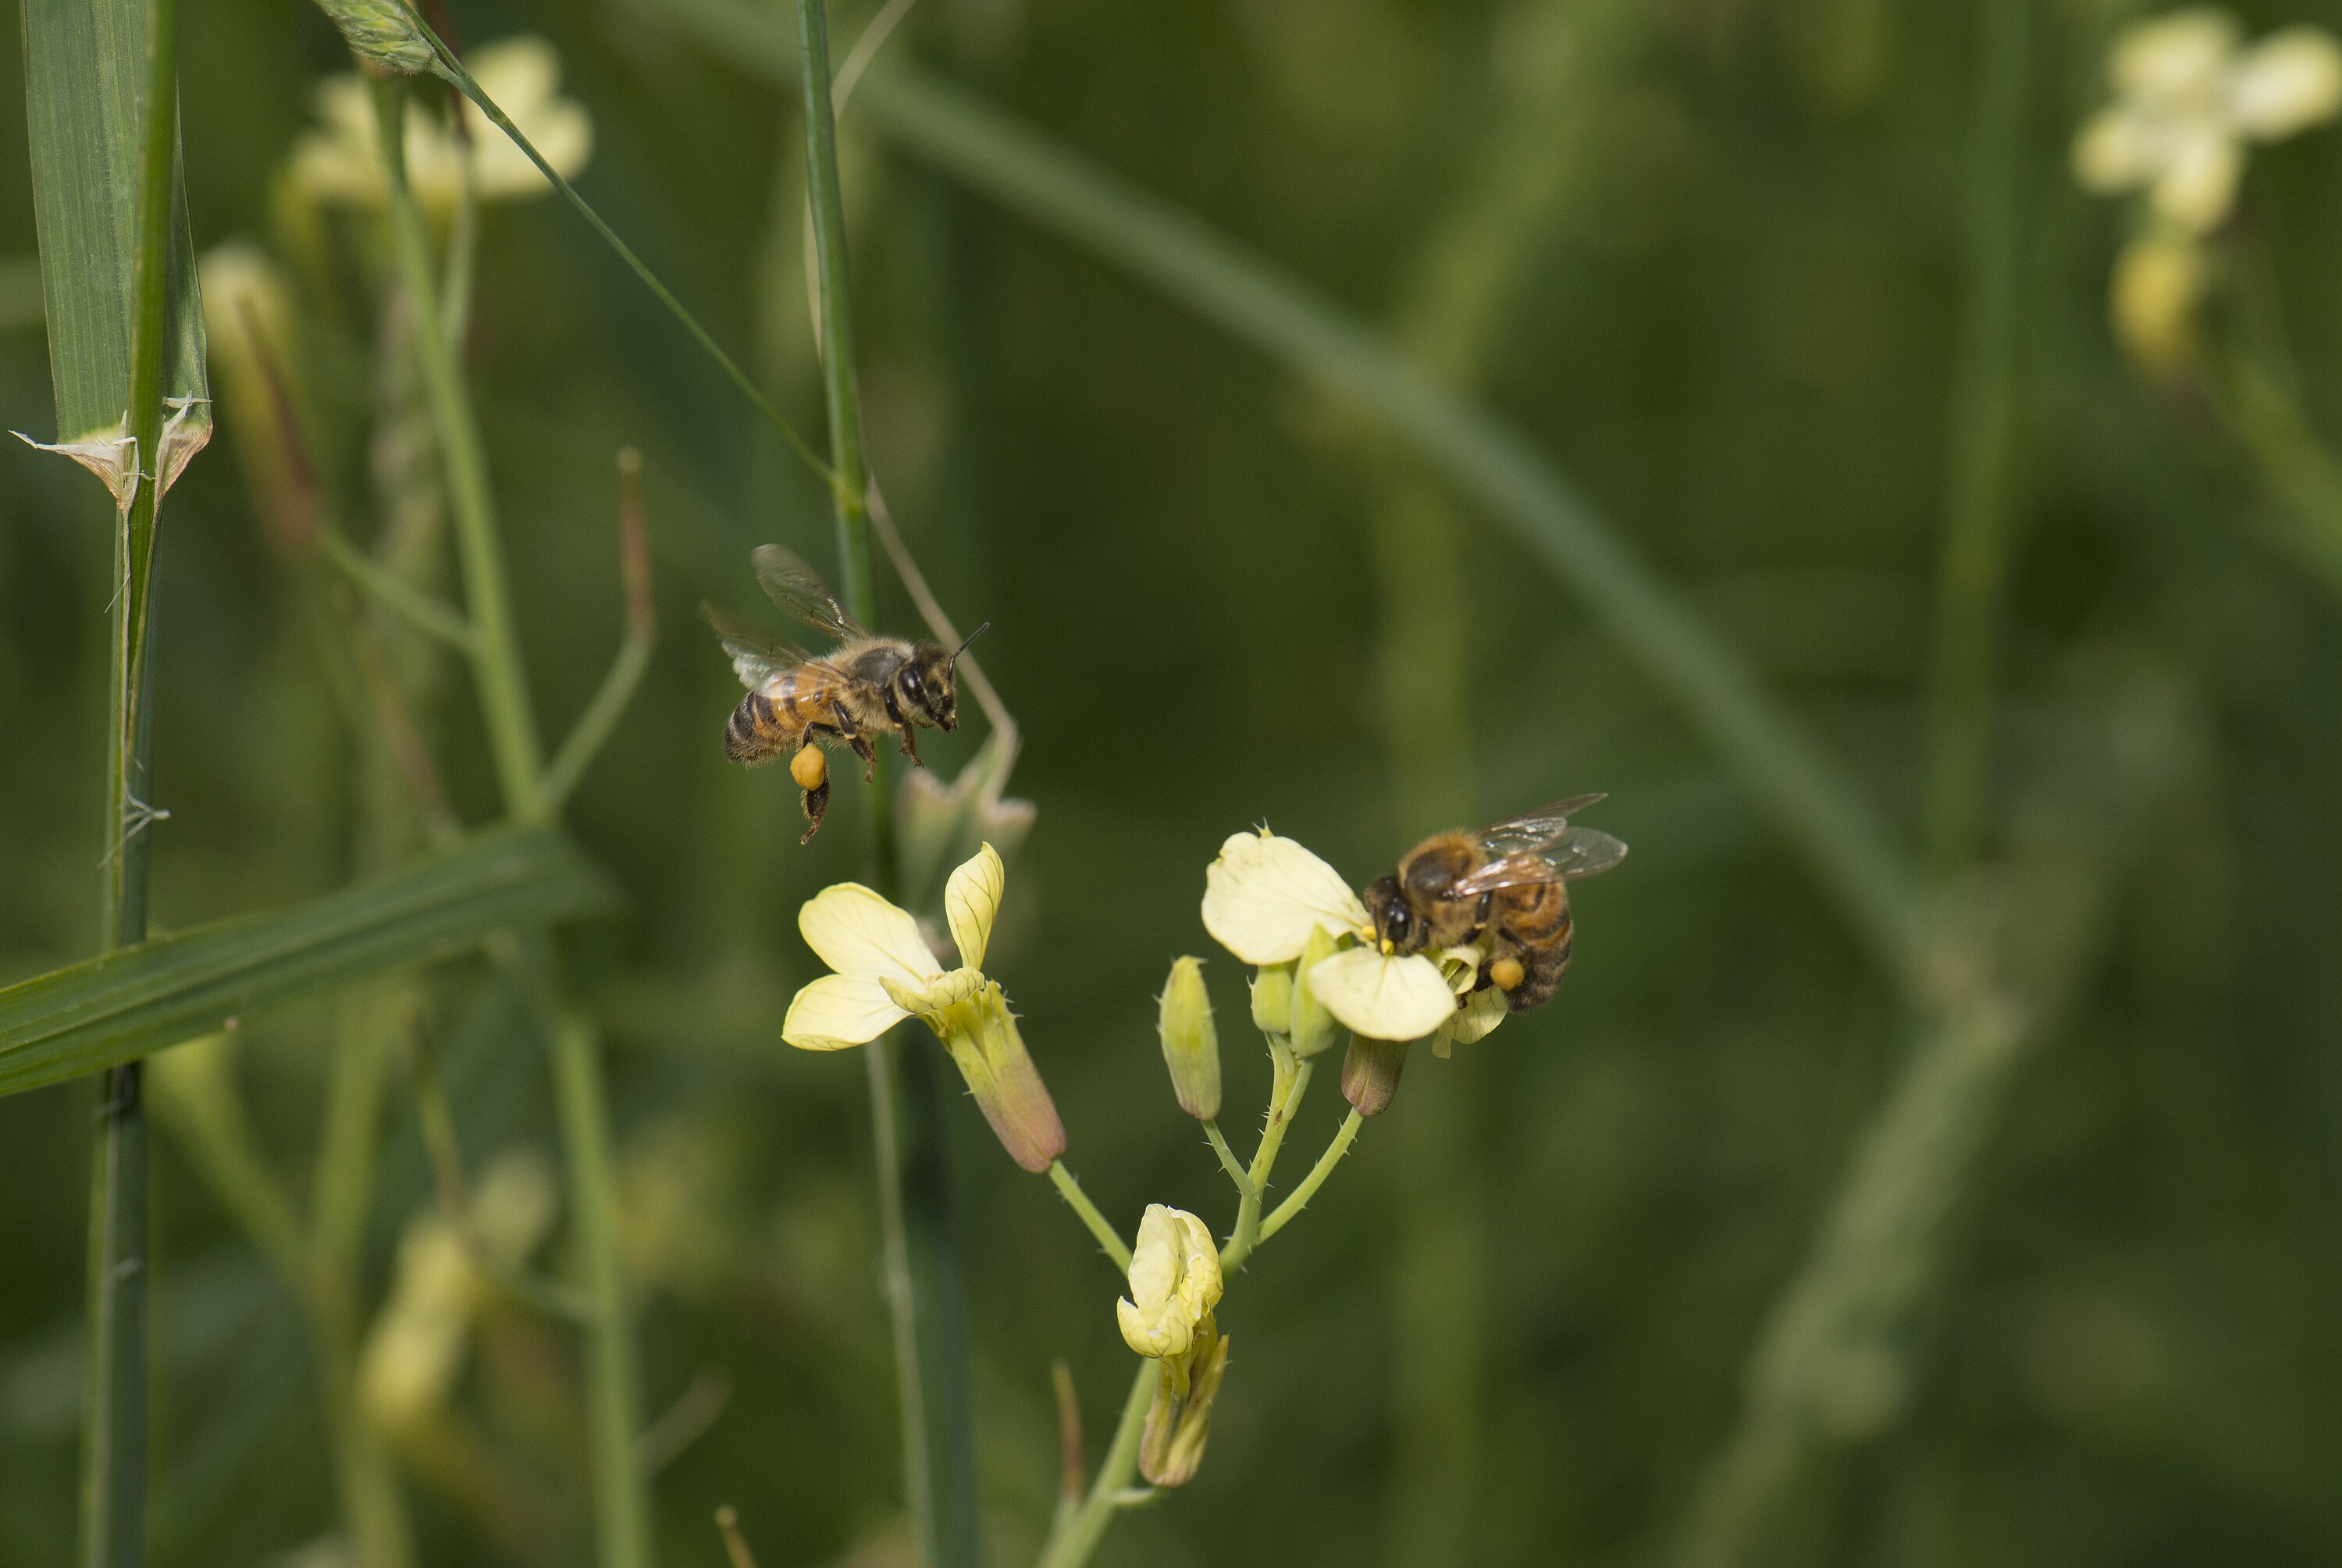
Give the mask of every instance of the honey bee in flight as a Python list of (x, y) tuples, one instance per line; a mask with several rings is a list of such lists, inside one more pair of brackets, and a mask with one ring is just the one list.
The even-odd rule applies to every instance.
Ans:
[(766, 544), (752, 556), (757, 581), (783, 612), (840, 644), (822, 655), (776, 638), (710, 605), (703, 607), (748, 694), (729, 715), (723, 739), (726, 756), (751, 766), (786, 754), (809, 825), (800, 843), (808, 842), (820, 829), (830, 793), (824, 746), (843, 744), (866, 763), (866, 781), (876, 759), (872, 737), (891, 734), (916, 766), (916, 729), (956, 727), (956, 660), (988, 623), (951, 651), (936, 643), (875, 635), (845, 611), (813, 569), (786, 547)]
[(1606, 798), (1597, 793), (1562, 801), (1473, 832), (1447, 832), (1426, 839), (1365, 890), (1364, 901), (1384, 952), (1401, 954), (1442, 950), (1489, 938), (1474, 990), (1494, 985), (1505, 993), (1509, 1010), (1518, 1014), (1551, 999), (1569, 964), (1574, 926), (1566, 884), (1608, 870), (1625, 858), (1628, 846), (1605, 832), (1569, 825), (1568, 817)]

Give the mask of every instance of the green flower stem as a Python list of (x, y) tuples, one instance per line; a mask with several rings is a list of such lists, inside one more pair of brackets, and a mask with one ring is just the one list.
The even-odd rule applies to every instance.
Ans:
[(1132, 1252), (1086, 1194), (1061, 1160), (1052, 1162), (1047, 1174), (1060, 1194), (1084, 1223), (1118, 1269), (1126, 1274), (1132, 1263)]
[(452, 605), (384, 566), (349, 543), (337, 529), (321, 523), (315, 531), (321, 554), (329, 564), (363, 593), (418, 630), (469, 657), (476, 656), (480, 644), (468, 619)]
[(1136, 1471), (1140, 1441), (1159, 1374), (1158, 1363), (1142, 1357), (1111, 1444), (1087, 1496), (1065, 1526), (1045, 1547), (1037, 1568), (1082, 1568), (1088, 1561), (1117, 1513), (1131, 1503), (1130, 1488)]
[(441, 447), (464, 571), (467, 608), (476, 642), (470, 662), (507, 812), (520, 821), (544, 821), (550, 810), (541, 783), (543, 754), (511, 616), (509, 594), (484, 454), (469, 394), (445, 333), (432, 328), (444, 320), (427, 227), (407, 184), (404, 160), (403, 129), (409, 89), (403, 78), (374, 82), (380, 148), (385, 167), (389, 219), (398, 273), (416, 324), (410, 339)]
[(647, 668), (656, 641), (656, 620), (648, 575), (646, 532), (641, 493), (641, 458), (631, 446), (618, 453), (623, 574), (626, 588), (627, 630), (607, 674), (547, 768), (544, 789), (556, 809), (568, 796), (623, 714)]
[(1253, 1190), (1247, 1172), (1228, 1144), (1214, 1119), (1204, 1124), (1206, 1135), (1224, 1169), (1236, 1187), (1240, 1199), (1252, 1193)]
[[(588, 1451), (591, 1456), (597, 1558), (603, 1568), (649, 1568), (654, 1560), (648, 1484), (633, 1455), (639, 1423), (631, 1329), (617, 1253), (610, 1138), (598, 1038), (591, 1024), (562, 1000), (558, 958), (542, 932), (521, 938), (521, 964), (550, 1043), (573, 1223), (592, 1308), (585, 1333)], [(545, 788), (543, 756), (515, 632), (482, 441), (445, 323), (427, 230), (406, 181), (402, 145), (407, 86), (395, 78), (374, 84), (395, 261), (417, 326), (411, 337), (445, 470), (464, 568), (467, 608), (477, 643), (471, 662), (507, 814), (521, 823), (542, 822), (553, 816), (555, 803)]]
[(1223, 1272), (1231, 1272), (1244, 1264), (1259, 1240), (1262, 1201), (1284, 1137), (1308, 1084), (1314, 1065), (1310, 1060), (1296, 1061), (1279, 1050), (1266, 1124), (1246, 1177), (1251, 1190), (1241, 1199), (1236, 1229), (1219, 1254)]
[[(161, 447), (171, 217), (178, 115), (176, 94), (177, 0), (150, 0), (137, 206), (128, 413), (143, 477), (116, 533), (110, 665), (106, 825), (110, 846), (101, 868), (101, 947), (109, 950), (135, 944), (146, 934), (152, 832), (144, 801), (150, 797), (155, 675), (150, 647), (154, 554), (161, 504)], [(145, 1560), (147, 1167), (142, 1067), (135, 1061), (109, 1070), (102, 1080), (89, 1226), (80, 1543), (83, 1568), (134, 1568)]]
[(1267, 1241), (1300, 1213), (1346, 1154), (1365, 1119), (1354, 1107), (1329, 1144), (1301, 1184), (1262, 1223), (1256, 1243)]
[(773, 424), (794, 452), (826, 482), (835, 484), (835, 474), (748, 375), (559, 172), (551, 165), (499, 106), (485, 94), (462, 62), (413, 7), (401, 0), (410, 17), (428, 39), (438, 58), (438, 72), (503, 131), (645, 285), (759, 412)]
[[(636, 1372), (618, 1248), (608, 1118), (596, 1029), (584, 1013), (562, 1006), (556, 1013), (552, 1045), (555, 1093), (569, 1180), (569, 1198), (592, 1318), (586, 1330), (587, 1433), (592, 1460), (598, 1559), (604, 1568), (649, 1568), (655, 1561), (647, 1486), (634, 1454), (641, 1420), (636, 1405)], [(543, 969), (554, 967), (549, 951), (543, 955)]]
[(2258, 471), (2262, 482), (2280, 505), (2286, 522), (2275, 525), (2276, 539), (2318, 575), (2331, 593), (2342, 594), (2342, 464), (2320, 438), (2284, 381), (2246, 354), (2236, 352), (2205, 379), (2217, 414)]
[(1969, 162), (1969, 256), (1955, 404), (1949, 504), (1940, 554), (1927, 752), (1926, 855), (1928, 871), (1938, 882), (1964, 871), (1977, 854), (1987, 774), (1996, 637), (2007, 569), (2020, 349), (2018, 325), (2024, 197), (2034, 170), (2024, 154), (2027, 18), (2023, 0), (1999, 0), (1979, 13), (1987, 36)]
[(935, 1535), (934, 1500), (925, 1381), (921, 1374), (916, 1286), (911, 1263), (904, 1187), (894, 1040), (883, 1035), (865, 1048), (877, 1173), (885, 1292), (889, 1310), (892, 1348), (897, 1373), (898, 1411), (902, 1432), (906, 1503), (914, 1539), (930, 1568), (934, 1559), (925, 1556)]
[[(928, 1053), (903, 1064), (906, 1140), (888, 1135), (895, 1093), (883, 1040), (869, 1054), (885, 1231), (916, 1244), (921, 1274), (889, 1267), (889, 1294), (903, 1409), (906, 1501), (926, 1568), (973, 1568), (979, 1553), (973, 1438), (964, 1329), (958, 1318), (963, 1293), (953, 1223), (938, 1064)], [(836, 526), (841, 591), (846, 606), (867, 624), (876, 621), (871, 556), (868, 473), (863, 447), (857, 356), (824, 0), (798, 0), (796, 7), (806, 154), (807, 204), (816, 266), (822, 368), (830, 440), (829, 476)], [(874, 880), (882, 896), (896, 897), (899, 871), (894, 842), (889, 758), (881, 754), (867, 796)], [(906, 1149), (918, 1160), (916, 1170), (904, 1168)]]

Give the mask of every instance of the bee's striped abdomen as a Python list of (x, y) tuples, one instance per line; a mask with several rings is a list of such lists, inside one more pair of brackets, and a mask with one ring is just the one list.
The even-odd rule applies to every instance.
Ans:
[(733, 709), (726, 727), (724, 742), (726, 757), (736, 763), (755, 764), (796, 748), (802, 734), (802, 724), (793, 724), (786, 714), (759, 692), (751, 692)]

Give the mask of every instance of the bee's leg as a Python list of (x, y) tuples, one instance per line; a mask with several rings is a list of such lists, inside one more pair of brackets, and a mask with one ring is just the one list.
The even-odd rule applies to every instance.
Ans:
[(899, 754), (909, 757), (915, 767), (925, 767), (916, 752), (913, 724), (906, 719), (897, 702), (894, 689), (890, 685), (885, 691), (884, 701), (897, 734)]
[(833, 700), (829, 709), (840, 734), (852, 750), (866, 764), (865, 783), (869, 783), (875, 774), (876, 752), (869, 739), (856, 728), (838, 703)]
[(831, 792), (830, 781), (826, 776), (816, 787), (803, 792), (802, 805), (810, 824), (800, 840), (801, 844), (807, 844), (820, 830)]

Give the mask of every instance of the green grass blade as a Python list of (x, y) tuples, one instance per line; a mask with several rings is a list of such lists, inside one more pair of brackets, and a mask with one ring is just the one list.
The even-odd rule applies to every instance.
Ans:
[[(1117, 265), (1306, 377), (1376, 412), (1583, 598), (1610, 633), (1657, 680), (1756, 794), (1892, 974), (1916, 988), (1923, 969), (1917, 884), (1866, 798), (1762, 686), (1739, 655), (1718, 639), (1618, 534), (1526, 439), (1473, 403), (1441, 387), (1360, 325), (1241, 245), (936, 75), (898, 61), (881, 61), (859, 85), (853, 111), (907, 154), (979, 191), (1036, 225)], [(779, 14), (761, 14), (733, 0), (665, 0), (645, 16), (686, 28), (746, 69), (794, 80), (796, 57)]]
[[(148, 21), (145, 0), (24, 0), (29, 151), (59, 440), (66, 444), (117, 428), (130, 411), (142, 95), (146, 61)], [(162, 390), (168, 398), (207, 399), (204, 332), (183, 184), (174, 173)], [(207, 401), (191, 404), (178, 439), (207, 434), (212, 421)]]
[(129, 947), (0, 990), (0, 1094), (65, 1081), (222, 1027), (228, 1022), (369, 974), (461, 953), (500, 929), (582, 916), (616, 904), (613, 884), (564, 835), (546, 830), (491, 832), (409, 870), (340, 891), (288, 910), (227, 920)]

